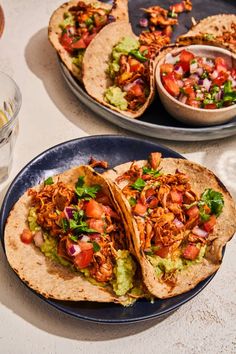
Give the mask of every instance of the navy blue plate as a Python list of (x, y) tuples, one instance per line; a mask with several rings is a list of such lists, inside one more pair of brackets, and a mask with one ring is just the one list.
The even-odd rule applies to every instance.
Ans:
[[(133, 138), (110, 135), (88, 137), (72, 140), (55, 146), (45, 151), (35, 158), (20, 171), (10, 186), (3, 202), (0, 214), (0, 224), (1, 240), (4, 248), (4, 228), (9, 213), (14, 204), (27, 189), (39, 183), (49, 176), (59, 173), (76, 165), (87, 163), (91, 156), (100, 160), (108, 160), (110, 168), (128, 161), (146, 159), (150, 152), (157, 151), (161, 152), (164, 157), (183, 158), (180, 154), (163, 146), (143, 140)], [(153, 304), (145, 300), (139, 300), (131, 307), (127, 308), (114, 304), (107, 304), (87, 302), (75, 302), (59, 301), (43, 298), (40, 294), (34, 293), (52, 306), (63, 312), (78, 318), (96, 322), (113, 324), (116, 323), (130, 323), (160, 317), (169, 314), (198, 294), (210, 282), (214, 275), (212, 275), (200, 283), (192, 290), (186, 293), (169, 299), (161, 300), (155, 300)]]

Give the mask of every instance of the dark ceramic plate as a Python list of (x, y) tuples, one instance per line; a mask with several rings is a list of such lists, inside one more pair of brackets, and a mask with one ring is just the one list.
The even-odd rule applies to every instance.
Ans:
[[(207, 127), (191, 127), (174, 119), (166, 111), (157, 97), (147, 111), (138, 119), (127, 118), (123, 115), (105, 107), (97, 102), (86, 93), (82, 86), (78, 83), (60, 61), (63, 76), (66, 82), (77, 98), (93, 111), (100, 116), (116, 125), (128, 130), (141, 134), (152, 137), (170, 140), (189, 141), (197, 141), (217, 139), (222, 138), (236, 134), (236, 116), (231, 122), (215, 126)], [(235, 0), (219, 0), (215, 1), (209, 0), (192, 0), (193, 6), (192, 12), (180, 14), (179, 19), (179, 25), (175, 27), (174, 35), (172, 39), (173, 41), (181, 34), (186, 33), (191, 26), (191, 18), (193, 16), (197, 20), (213, 15), (225, 13), (235, 13), (236, 9)], [(140, 0), (129, 0), (129, 13), (134, 32), (137, 34), (140, 32), (139, 21), (143, 14), (140, 8), (147, 7), (154, 5), (159, 5), (167, 8), (170, 4), (179, 1), (154, 0), (150, 1)], [(103, 2), (113, 2), (104, 0)]]
[[(12, 183), (7, 192), (1, 209), (0, 218), (0, 224), (1, 240), (4, 248), (4, 228), (9, 213), (14, 204), (27, 189), (39, 183), (49, 176), (59, 173), (76, 165), (87, 163), (91, 155), (97, 159), (102, 160), (107, 160), (112, 167), (128, 161), (146, 159), (150, 152), (156, 151), (160, 151), (164, 157), (183, 158), (181, 155), (163, 146), (143, 140), (125, 137), (104, 135), (100, 136), (87, 137), (73, 140), (55, 146), (44, 152), (35, 158), (21, 170)], [(212, 275), (200, 283), (192, 290), (184, 294), (169, 299), (161, 300), (155, 300), (153, 304), (145, 300), (139, 300), (131, 307), (125, 308), (119, 305), (87, 302), (71, 302), (51, 300), (44, 298), (36, 293), (34, 293), (52, 306), (63, 312), (78, 318), (103, 323), (128, 323), (155, 318), (162, 317), (172, 312), (195, 296), (210, 282), (214, 275)]]

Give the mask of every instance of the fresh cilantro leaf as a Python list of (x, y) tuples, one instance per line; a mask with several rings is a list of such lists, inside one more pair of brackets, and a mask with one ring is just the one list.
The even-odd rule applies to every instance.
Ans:
[(67, 231), (69, 227), (69, 223), (67, 219), (64, 218), (60, 220), (60, 225), (64, 232), (66, 232)]
[(74, 235), (70, 235), (69, 238), (74, 241), (77, 242), (78, 240), (78, 236)]
[(132, 50), (128, 53), (137, 59), (141, 62), (146, 62), (148, 59), (139, 52), (139, 50)]
[(48, 177), (44, 182), (44, 185), (49, 185), (54, 184), (52, 177)]
[(136, 183), (132, 184), (132, 188), (138, 190), (138, 191), (142, 191), (142, 190), (145, 186), (146, 184), (144, 180), (140, 178), (139, 178), (134, 182)]
[(226, 94), (227, 93), (231, 93), (233, 91), (232, 88), (232, 82), (230, 81), (226, 81), (224, 85), (224, 93)]
[(92, 229), (90, 229), (85, 221), (81, 221), (78, 223), (74, 220), (70, 220), (69, 224), (70, 228), (71, 229), (75, 231), (75, 232), (79, 234), (82, 233), (86, 232), (87, 233), (93, 233), (97, 232), (96, 230)]
[(93, 241), (92, 244), (93, 244), (93, 248), (94, 252), (98, 252), (99, 251), (101, 247), (100, 246), (97, 242)]
[(136, 205), (137, 203), (136, 199), (134, 197), (130, 197), (129, 200), (128, 200), (131, 207)]
[(152, 177), (157, 177), (161, 175), (161, 172), (159, 170), (151, 169), (153, 168), (149, 168), (145, 166), (141, 169), (143, 170), (143, 174), (148, 174), (154, 176)]
[(77, 223), (82, 219), (84, 215), (84, 211), (82, 210), (77, 210), (79, 211), (74, 211), (72, 212), (73, 216), (73, 218)]
[(199, 207), (199, 212), (201, 220), (204, 221), (204, 222), (209, 220), (210, 219), (210, 215), (206, 213), (203, 206), (201, 204)]
[(201, 200), (205, 202), (207, 206), (212, 210), (210, 211), (218, 217), (221, 213), (224, 205), (224, 201), (223, 196), (220, 192), (215, 191), (212, 189), (206, 189), (201, 196)]
[(84, 177), (80, 176), (78, 180), (75, 187), (76, 195), (77, 193), (78, 198), (83, 198), (86, 200), (88, 200), (96, 197), (96, 193), (102, 188), (98, 185), (91, 186), (86, 186), (84, 183)]

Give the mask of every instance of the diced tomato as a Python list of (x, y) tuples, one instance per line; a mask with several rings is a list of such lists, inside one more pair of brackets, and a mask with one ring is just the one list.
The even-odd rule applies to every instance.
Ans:
[(186, 211), (186, 213), (189, 217), (191, 219), (196, 217), (199, 216), (199, 210), (198, 206), (192, 206), (191, 208)]
[(139, 84), (136, 84), (132, 86), (128, 92), (129, 93), (136, 97), (144, 96), (143, 95), (144, 91), (143, 90), (143, 86)]
[(141, 63), (137, 60), (133, 58), (129, 58), (130, 71), (133, 72), (138, 71), (143, 67)]
[(104, 212), (102, 205), (95, 201), (96, 200), (90, 199), (86, 206), (85, 211), (86, 216), (89, 217), (97, 219), (101, 219), (102, 216)]
[(154, 197), (150, 200), (151, 201), (147, 203), (149, 208), (156, 208), (157, 207), (159, 202), (158, 199), (159, 198)]
[(216, 217), (214, 214), (210, 216), (210, 219), (203, 224), (204, 229), (208, 232), (212, 231), (216, 223)]
[(72, 45), (73, 41), (73, 37), (71, 37), (66, 33), (65, 33), (61, 36), (60, 41), (61, 44), (67, 52), (72, 53), (73, 51)]
[(33, 233), (28, 229), (24, 229), (20, 236), (22, 242), (26, 244), (30, 244), (32, 242), (33, 238)]
[(181, 192), (175, 191), (174, 190), (170, 192), (172, 202), (174, 203), (181, 204), (183, 203), (183, 194)]
[(189, 98), (190, 99), (195, 99), (195, 92), (192, 86), (188, 86), (183, 88), (185, 93)]
[(87, 222), (89, 228), (90, 228), (98, 232), (99, 233), (104, 233), (105, 225), (105, 224), (103, 220), (91, 219), (89, 219), (85, 222)]
[(221, 57), (217, 57), (216, 59), (215, 57), (215, 63), (216, 69), (219, 73), (224, 72), (228, 71), (227, 70), (227, 65), (225, 60)]
[(161, 74), (166, 73), (164, 74), (168, 74), (172, 72), (173, 72), (174, 68), (174, 65), (173, 64), (165, 63), (167, 64), (163, 64), (160, 66), (160, 70)]
[(184, 249), (183, 253), (183, 257), (186, 259), (191, 260), (195, 260), (199, 254), (200, 250), (195, 244), (188, 244), (186, 248)]
[(97, 33), (94, 33), (90, 35), (85, 37), (86, 38), (82, 38), (84, 39), (84, 44), (85, 42), (86, 47), (90, 44), (92, 40), (96, 37)]
[[(93, 246), (91, 242), (79, 241), (78, 240), (78, 245), (79, 245), (81, 250), (83, 251), (87, 251), (88, 250), (93, 249)], [(99, 235), (97, 234), (92, 234), (95, 235)]]
[(194, 54), (188, 51), (184, 50), (182, 52), (181, 50), (180, 57), (180, 61), (187, 62), (189, 62), (194, 59)]
[(93, 256), (93, 249), (90, 249), (88, 250), (80, 252), (75, 258), (74, 261), (75, 266), (76, 266), (81, 269), (85, 268), (91, 263)]
[(178, 85), (176, 80), (174, 76), (174, 73), (170, 73), (168, 74), (162, 78), (163, 80), (164, 86), (168, 93), (175, 97), (177, 97), (179, 95), (180, 91), (180, 87)]
[(151, 152), (148, 158), (149, 164), (150, 162), (151, 168), (155, 169), (156, 171), (161, 161), (161, 154), (158, 152), (153, 152), (152, 154)]
[(227, 72), (225, 72), (221, 71), (217, 78), (214, 79), (212, 83), (214, 85), (220, 86), (226, 82), (228, 78), (228, 76), (229, 76)]
[(190, 62), (180, 61), (179, 60), (178, 65), (181, 66), (184, 72), (185, 73), (189, 71), (190, 69)]
[(196, 82), (194, 78), (186, 78), (183, 80), (184, 84), (184, 88), (188, 87), (192, 87)]
[(146, 213), (147, 209), (147, 205), (143, 205), (140, 201), (133, 207), (133, 211), (135, 214), (143, 216)]
[(175, 4), (174, 4), (169, 7), (170, 10), (175, 12), (176, 13), (181, 13), (185, 11), (185, 7), (184, 2), (179, 3)]
[(210, 104), (207, 104), (203, 107), (206, 109), (216, 109), (217, 107), (218, 106), (214, 103)]
[(231, 76), (232, 76), (235, 81), (236, 79), (236, 70), (234, 67), (231, 71)]
[(155, 255), (156, 255), (162, 258), (166, 258), (168, 255), (169, 251), (169, 247), (161, 247), (161, 248), (155, 251), (154, 250)]
[(145, 197), (146, 195), (146, 199), (147, 198), (156, 194), (156, 193), (155, 189), (151, 188), (149, 188), (146, 192)]
[(74, 49), (85, 49), (87, 47), (85, 42), (83, 38), (80, 38), (79, 40), (71, 44), (71, 48)]
[(201, 102), (194, 99), (189, 99), (186, 101), (186, 105), (187, 104), (191, 106), (196, 108), (200, 108), (201, 103), (199, 103)]

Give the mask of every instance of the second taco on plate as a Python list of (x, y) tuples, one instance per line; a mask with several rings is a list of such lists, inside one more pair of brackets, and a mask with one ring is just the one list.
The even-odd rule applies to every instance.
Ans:
[(120, 113), (125, 116), (135, 118), (140, 116), (150, 104), (154, 96), (154, 61), (149, 59), (149, 51), (147, 46), (141, 45), (137, 37), (133, 32), (130, 24), (123, 21), (118, 21), (110, 24), (101, 30), (94, 40), (86, 51), (83, 61), (83, 83), (89, 95), (105, 106)]
[(144, 282), (151, 294), (159, 298), (168, 298), (188, 291), (217, 270), (221, 264), (223, 248), (233, 235), (236, 230), (236, 210), (232, 198), (226, 189), (212, 172), (200, 165), (183, 159), (161, 158), (161, 153), (152, 153), (148, 161), (129, 162), (119, 166), (105, 173), (105, 177), (116, 183), (117, 187), (114, 187), (114, 194), (122, 209), (133, 236), (134, 248), (142, 269)]

